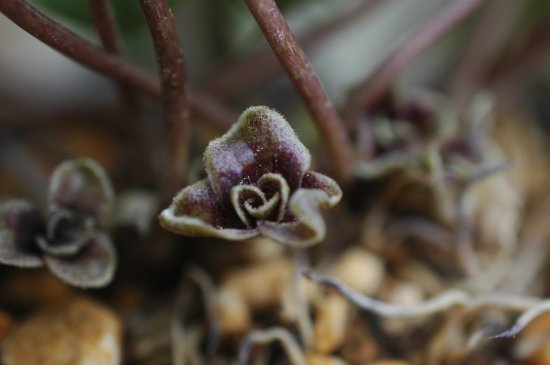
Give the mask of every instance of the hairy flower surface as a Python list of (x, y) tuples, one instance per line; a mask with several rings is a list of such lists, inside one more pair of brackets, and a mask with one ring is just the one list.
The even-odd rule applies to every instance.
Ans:
[(247, 239), (262, 234), (282, 243), (297, 247), (304, 247), (318, 242), (325, 237), (325, 225), (319, 209), (333, 206), (340, 201), (342, 193), (337, 183), (327, 176), (309, 170), (311, 156), (282, 115), (266, 107), (251, 107), (243, 112), (238, 121), (226, 134), (210, 142), (204, 154), (204, 160), (207, 177), (179, 192), (169, 208), (165, 209), (159, 217), (161, 225), (166, 229), (178, 234), (193, 236), (209, 236), (232, 240)]
[(82, 287), (99, 287), (108, 284), (112, 279), (116, 263), (116, 254), (111, 240), (102, 230), (112, 211), (114, 196), (112, 185), (102, 167), (92, 160), (86, 159), (78, 159), (64, 162), (55, 169), (50, 179), (47, 218), (31, 203), (23, 200), (10, 200), (0, 205), (0, 263), (26, 268), (40, 267), (46, 265), (54, 274), (67, 283)]

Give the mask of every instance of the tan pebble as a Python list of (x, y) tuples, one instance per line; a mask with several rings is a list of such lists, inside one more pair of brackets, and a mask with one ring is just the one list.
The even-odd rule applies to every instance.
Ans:
[(220, 328), (221, 335), (241, 334), (250, 329), (251, 323), (250, 312), (248, 307), (240, 295), (230, 290), (222, 290), (217, 293), (215, 300), (215, 310)]
[(329, 274), (341, 280), (352, 288), (367, 295), (372, 295), (377, 291), (384, 277), (385, 270), (382, 261), (376, 256), (361, 248), (355, 247), (344, 252), (331, 268)]
[(550, 340), (549, 340), (540, 347), (530, 356), (529, 355), (528, 361), (530, 364), (537, 365), (545, 365), (550, 364)]
[(83, 298), (75, 298), (64, 305), (52, 310), (43, 310), (35, 314), (19, 326), (13, 329), (4, 342), (2, 350), (2, 365), (28, 365), (32, 364), (51, 365), (116, 365), (121, 363), (121, 338), (122, 326), (116, 315), (108, 309), (90, 300)]
[(520, 340), (526, 337), (532, 336), (545, 331), (550, 331), (550, 313), (544, 313), (539, 316), (535, 318), (519, 333), (518, 338)]
[(279, 259), (268, 262), (248, 267), (230, 272), (222, 282), (220, 286), (220, 290), (229, 290), (241, 296), (246, 303), (254, 309), (261, 308), (277, 303), (281, 301), (289, 287), (293, 273), (291, 260), (285, 259)]
[(306, 353), (306, 358), (308, 365), (348, 365), (345, 361), (338, 357), (321, 354), (315, 353), (308, 353), (307, 355)]
[(550, 364), (550, 342), (549, 338), (550, 330), (550, 313), (545, 313), (536, 318), (522, 331), (520, 333), (514, 344), (514, 354), (517, 359), (525, 359), (535, 365)]
[(250, 240), (246, 242), (246, 249), (243, 249), (241, 254), (243, 259), (249, 262), (262, 262), (271, 261), (275, 258), (279, 258), (283, 255), (285, 251), (285, 247), (271, 239), (263, 236), (259, 236)]
[(346, 326), (348, 322), (349, 304), (346, 300), (339, 296), (333, 294), (321, 299), (316, 307), (316, 320), (314, 326), (314, 347), (320, 354), (327, 354), (332, 352), (340, 347), (344, 341), (346, 336)]

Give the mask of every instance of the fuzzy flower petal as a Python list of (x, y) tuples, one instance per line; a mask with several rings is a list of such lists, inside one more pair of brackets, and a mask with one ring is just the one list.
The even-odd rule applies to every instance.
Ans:
[(77, 159), (61, 163), (54, 171), (50, 179), (49, 196), (49, 203), (50, 211), (54, 213), (60, 209), (72, 210), (94, 218), (99, 225), (103, 225), (109, 219), (113, 209), (114, 195), (114, 190), (106, 173), (102, 167), (96, 162), (90, 159)]
[(113, 278), (117, 259), (114, 247), (109, 237), (102, 233), (97, 233), (91, 237), (82, 250), (75, 255), (71, 256), (59, 256), (45, 255), (44, 260), (50, 271), (64, 281), (72, 285), (85, 288), (102, 287), (111, 282)]
[(323, 191), (327, 197), (321, 202), (321, 207), (325, 209), (330, 208), (337, 204), (341, 200), (342, 196), (342, 192), (338, 184), (334, 180), (327, 176), (313, 171), (308, 171), (304, 176), (301, 185), (301, 189), (315, 189)]
[(276, 173), (282, 175), (287, 182), (291, 191), (297, 190), (303, 175), (309, 167), (311, 158), (307, 149), (299, 140), (294, 132), (282, 115), (266, 107), (250, 107), (242, 113), (238, 121), (226, 134), (210, 143), (205, 152), (205, 161), (206, 171), (212, 187), (219, 198), (224, 201), (228, 201), (230, 192), (233, 186), (240, 184), (255, 184), (265, 173)]
[(323, 190), (317, 189), (300, 189), (293, 194), (289, 203), (289, 211), (293, 214), (295, 219), (291, 222), (284, 223), (280, 223), (269, 221), (262, 221), (258, 223), (258, 230), (264, 235), (284, 244), (297, 248), (304, 248), (312, 245), (324, 239), (326, 231), (326, 227), (322, 216), (320, 210), (332, 207), (339, 201), (342, 195), (341, 191), (336, 183), (333, 187), (329, 181), (331, 179), (323, 175), (315, 173), (318, 182), (323, 183), (330, 195)]
[(35, 206), (25, 201), (14, 200), (3, 203), (0, 207), (0, 263), (26, 268), (40, 267), (44, 264), (39, 251), (35, 245), (35, 235), (44, 231), (44, 225), (40, 213)]
[(182, 190), (174, 199), (170, 207), (166, 209), (160, 214), (159, 219), (161, 226), (166, 229), (175, 233), (190, 236), (208, 236), (231, 240), (241, 240), (254, 237), (258, 234), (255, 230), (249, 229), (240, 221), (235, 213), (224, 208), (218, 203), (217, 198), (207, 179), (204, 179)]

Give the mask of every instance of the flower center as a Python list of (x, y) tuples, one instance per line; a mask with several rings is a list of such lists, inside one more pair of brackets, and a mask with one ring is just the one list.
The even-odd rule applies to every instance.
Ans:
[(93, 223), (91, 218), (83, 217), (72, 211), (67, 209), (59, 209), (52, 213), (48, 221), (45, 237), (41, 236), (36, 237), (38, 244), (41, 249), (53, 255), (72, 255), (78, 252), (88, 242), (89, 236), (89, 232)]
[(247, 184), (240, 184), (235, 186), (231, 189), (230, 196), (231, 203), (237, 214), (244, 224), (250, 228), (255, 227), (258, 221), (267, 220), (274, 221), (278, 221), (282, 220), (285, 214), (289, 193), (289, 188), (287, 182), (280, 174), (270, 173), (266, 173), (259, 179), (255, 185)]

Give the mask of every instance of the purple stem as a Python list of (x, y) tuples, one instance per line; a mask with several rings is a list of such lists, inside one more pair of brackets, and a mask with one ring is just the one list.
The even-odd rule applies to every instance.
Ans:
[(327, 146), (329, 156), (336, 179), (342, 183), (350, 181), (353, 154), (351, 145), (342, 122), (327, 95), (319, 79), (302, 49), (296, 40), (282, 14), (273, 0), (245, 0), (247, 5), (279, 61), (284, 68), (295, 88), (298, 92), (316, 123), (322, 138)]
[(377, 71), (363, 89), (358, 92), (351, 103), (349, 111), (352, 123), (354, 124), (360, 114), (370, 110), (375, 106), (387, 95), (392, 84), (397, 76), (418, 56), (431, 45), (436, 42), (450, 30), (451, 30), (482, 5), (487, 0), (455, 0), (448, 5), (441, 11), (424, 27), (409, 39), (394, 53), (384, 62), (382, 67)]
[(151, 33), (156, 53), (162, 87), (162, 97), (166, 121), (169, 129), (168, 164), (166, 171), (166, 176), (161, 187), (161, 199), (166, 199), (173, 195), (179, 187), (183, 186), (187, 166), (189, 135), (189, 125), (190, 113), (187, 96), (185, 65), (183, 53), (172, 14), (166, 0), (139, 0)]
[[(83, 39), (62, 25), (43, 14), (24, 0), (0, 0), (0, 12), (34, 37), (71, 59), (94, 71), (125, 84), (130, 87), (157, 100), (161, 98), (161, 87), (158, 79), (138, 67), (127, 62), (119, 56), (113, 55)], [(234, 120), (235, 114), (216, 101), (206, 95), (191, 92), (190, 105), (193, 112), (203, 117), (205, 121), (220, 126), (224, 126), (223, 130), (227, 129)], [(211, 118), (223, 118), (214, 120)]]

